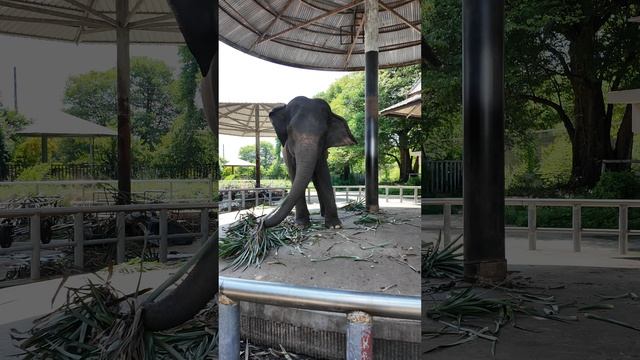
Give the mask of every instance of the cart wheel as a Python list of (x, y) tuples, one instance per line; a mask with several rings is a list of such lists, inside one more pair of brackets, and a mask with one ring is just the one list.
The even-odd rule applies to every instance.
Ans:
[(41, 241), (43, 244), (47, 244), (51, 242), (52, 236), (52, 224), (51, 220), (47, 219), (46, 219), (41, 222)]
[(9, 248), (11, 245), (13, 241), (12, 236), (12, 226), (10, 225), (2, 224), (4, 225), (0, 225), (0, 247), (3, 248)]

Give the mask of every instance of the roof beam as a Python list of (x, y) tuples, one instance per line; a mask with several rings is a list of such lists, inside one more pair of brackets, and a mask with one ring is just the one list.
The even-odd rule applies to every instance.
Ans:
[(85, 11), (85, 14), (89, 13), (97, 17), (102, 19), (107, 22), (111, 25), (117, 28), (117, 24), (115, 20), (108, 16), (93, 9), (93, 1), (91, 1), (91, 5), (86, 5), (76, 0), (64, 0), (64, 1), (81, 9)]
[(393, 9), (384, 4), (382, 1), (379, 1), (379, 5), (389, 12), (394, 15), (403, 22), (407, 25), (412, 28), (420, 34), (421, 34), (421, 30), (416, 26)]
[(160, 22), (166, 20), (175, 19), (174, 15), (172, 14), (165, 14), (163, 15), (157, 16), (150, 18), (144, 19), (134, 22), (130, 22), (129, 24), (129, 28), (135, 28), (144, 25)]
[[(255, 42), (254, 42), (250, 48), (251, 51), (259, 42), (260, 42), (264, 39), (266, 35), (271, 29), (278, 20), (279, 20), (289, 7), (294, 1), (292, 0), (287, 2), (283, 8), (278, 13), (276, 17), (272, 20), (268, 26)], [(256, 1), (257, 3), (257, 0), (253, 0)]]
[[(85, 28), (84, 26), (80, 26), (78, 29), (75, 37), (74, 40), (75, 43), (78, 44), (83, 31), (85, 30)], [(93, 8), (95, 1), (96, 0), (90, 0), (90, 2), (88, 6), (91, 8)], [(85, 11), (85, 15), (88, 15), (88, 11)]]
[(361, 33), (363, 29), (364, 23), (365, 22), (364, 17), (362, 17), (358, 26), (355, 36), (351, 45), (350, 46), (346, 56), (345, 63), (345, 68), (347, 68), (353, 51), (357, 42), (357, 40)]
[(123, 25), (128, 26), (129, 24), (131, 19), (134, 17), (144, 1), (145, 0), (138, 0), (135, 4), (134, 6), (129, 12), (126, 17), (125, 24)]
[(4, 0), (0, 0), (0, 6), (3, 6), (16, 9), (23, 10), (46, 15), (59, 17), (60, 18), (73, 20), (78, 21), (82, 21), (100, 26), (112, 26), (112, 24), (105, 21), (96, 19), (92, 19), (78, 15), (73, 14), (60, 11), (52, 10), (39, 6), (26, 5), (12, 1)]
[(94, 28), (111, 29), (111, 27), (106, 25), (102, 26), (97, 26), (92, 23), (82, 21), (68, 20), (53, 19), (45, 18), (35, 18), (18, 16), (6, 15), (0, 15), (0, 20), (20, 22), (35, 23), (47, 24), (78, 27), (83, 26)]
[(272, 40), (292, 31), (299, 29), (306, 26), (314, 23), (325, 18), (336, 14), (345, 10), (347, 10), (359, 5), (364, 1), (362, 0), (357, 0), (351, 3), (337, 8), (332, 11), (323, 14), (315, 17), (307, 21), (267, 37), (258, 43), (260, 43)]

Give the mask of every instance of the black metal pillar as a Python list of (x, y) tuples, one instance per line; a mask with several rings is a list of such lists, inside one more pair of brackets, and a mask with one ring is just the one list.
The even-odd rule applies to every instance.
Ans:
[(42, 135), (41, 140), (41, 162), (43, 163), (47, 163), (48, 161), (48, 138), (46, 135)]
[(129, 30), (127, 27), (128, 8), (129, 0), (116, 0), (116, 19), (118, 26), (116, 29), (117, 45), (117, 107), (118, 129), (118, 204), (126, 204), (130, 203), (131, 197), (131, 143), (130, 120), (129, 94), (130, 76), (129, 39)]
[(464, 145), (464, 263), (465, 278), (469, 280), (481, 280), (498, 281), (504, 279), (506, 275), (504, 220), (504, 82), (503, 78), (504, 0), (463, 0), (463, 99)]
[(378, 0), (365, 0), (365, 22), (364, 26), (365, 32), (365, 199), (367, 211), (375, 212), (379, 211), (378, 194), (378, 92), (378, 34), (379, 28), (378, 5)]
[(255, 139), (255, 169), (256, 183), (255, 188), (261, 188), (260, 180), (261, 182), (260, 159), (260, 143), (259, 112), (259, 105), (256, 103), (254, 113), (255, 111), (255, 126), (256, 130)]

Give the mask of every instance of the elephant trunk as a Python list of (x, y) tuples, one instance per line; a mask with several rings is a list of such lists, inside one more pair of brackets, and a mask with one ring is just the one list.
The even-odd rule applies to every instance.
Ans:
[(318, 158), (318, 154), (317, 145), (311, 145), (307, 143), (297, 145), (301, 148), (304, 147), (304, 152), (297, 151), (295, 157), (296, 168), (295, 177), (293, 180), (291, 190), (280, 206), (272, 213), (267, 216), (264, 222), (264, 227), (272, 227), (278, 225), (286, 218), (300, 198), (304, 198), (306, 189), (312, 178)]
[(145, 304), (143, 310), (143, 321), (145, 328), (151, 331), (161, 331), (175, 327), (191, 319), (213, 299), (218, 290), (217, 278), (218, 270), (218, 243), (217, 236), (212, 236), (204, 245), (206, 252), (193, 267), (185, 279), (169, 294), (157, 301)]

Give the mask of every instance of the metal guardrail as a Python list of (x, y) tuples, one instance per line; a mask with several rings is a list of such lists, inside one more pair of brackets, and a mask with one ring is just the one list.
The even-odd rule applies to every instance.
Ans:
[[(528, 231), (529, 250), (537, 250), (537, 232), (563, 232), (572, 234), (574, 252), (581, 252), (582, 234), (588, 234), (603, 235), (618, 234), (618, 251), (620, 255), (625, 255), (628, 250), (628, 235), (640, 235), (640, 230), (629, 229), (628, 220), (628, 208), (640, 208), (640, 200), (614, 199), (548, 199), (526, 198), (505, 198), (505, 206), (526, 206), (528, 211), (528, 227), (505, 226), (506, 231)], [(618, 229), (599, 229), (583, 228), (581, 216), (583, 207), (618, 208)], [(537, 226), (537, 207), (572, 207), (572, 228), (541, 227)], [(451, 205), (463, 206), (463, 198), (438, 198), (426, 199), (421, 200), (423, 205), (443, 205), (443, 224), (442, 228), (444, 244), (448, 244), (451, 240), (451, 230), (463, 230), (463, 227), (452, 227), (451, 222)]]
[[(347, 314), (347, 343), (361, 344), (367, 343), (369, 351), (373, 345), (372, 328), (372, 316), (376, 316), (416, 320), (421, 319), (421, 296), (404, 296), (333, 289), (329, 289), (241, 279), (219, 276), (219, 355), (221, 359), (238, 360), (240, 352), (240, 314), (239, 305), (240, 301), (303, 309), (342, 313)], [(347, 354), (346, 359), (364, 359), (361, 354)]]
[[(219, 190), (221, 197), (219, 202), (220, 210), (232, 211), (234, 206), (240, 209), (245, 209), (247, 204), (254, 204), (258, 206), (261, 200), (268, 205), (272, 205), (285, 196), (289, 192), (290, 188), (282, 187), (269, 187), (267, 188), (255, 188), (223, 189)], [(391, 199), (398, 199), (401, 203), (408, 200), (408, 194), (414, 203), (419, 204), (421, 186), (383, 185), (378, 187), (385, 192), (382, 196), (386, 203)], [(366, 187), (362, 185), (357, 185), (349, 186), (341, 185), (339, 186), (333, 186), (335, 199), (344, 199), (345, 203), (352, 199), (362, 199)], [(308, 204), (313, 203), (313, 199), (317, 199), (317, 192), (309, 186), (306, 195)], [(399, 190), (399, 195), (390, 194), (390, 190)], [(281, 196), (278, 196), (280, 193), (285, 193)]]
[[(66, 247), (74, 247), (74, 267), (82, 269), (84, 265), (84, 245), (90, 245), (116, 243), (116, 263), (125, 262), (126, 241), (144, 240), (144, 236), (126, 236), (125, 227), (125, 213), (154, 210), (159, 212), (159, 235), (148, 235), (147, 239), (159, 240), (159, 259), (162, 263), (167, 261), (169, 239), (184, 236), (184, 234), (168, 234), (168, 210), (200, 210), (200, 232), (191, 234), (195, 237), (199, 237), (202, 244), (207, 240), (209, 227), (209, 210), (217, 210), (217, 203), (190, 204), (178, 203), (163, 203), (159, 204), (146, 204), (99, 206), (37, 208), (5, 209), (0, 210), (0, 218), (30, 217), (29, 245), (14, 246), (0, 250), (0, 255), (20, 251), (31, 250), (30, 269), (31, 280), (38, 280), (40, 276), (40, 260), (41, 250)], [(73, 229), (73, 240), (63, 244), (55, 243), (41, 244), (41, 219), (45, 216), (59, 216), (62, 215), (73, 215), (74, 222)], [(112, 238), (85, 240), (84, 227), (84, 215), (89, 213), (116, 213), (116, 220), (117, 236)]]

